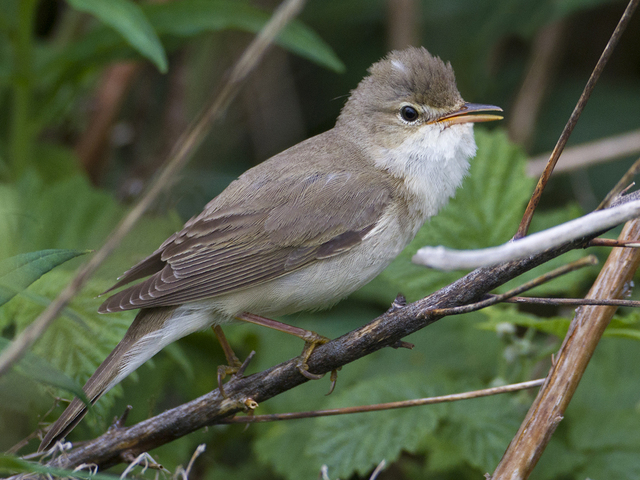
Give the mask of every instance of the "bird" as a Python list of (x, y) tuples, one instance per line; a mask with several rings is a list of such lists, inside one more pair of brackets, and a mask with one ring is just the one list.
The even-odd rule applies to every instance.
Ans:
[[(452, 66), (420, 46), (393, 51), (372, 65), (346, 101), (333, 128), (293, 146), (243, 173), (150, 255), (125, 272), (106, 294), (137, 280), (141, 281), (108, 297), (99, 308), (100, 313), (140, 309), (124, 337), (82, 388), (91, 404), (168, 344), (196, 331), (213, 327), (224, 349), (229, 365), (219, 370), (219, 378), (238, 369), (239, 361), (226, 341), (220, 327), (236, 319), (264, 325), (304, 338), (306, 344), (297, 366), (301, 374), (314, 379), (306, 363), (315, 346), (328, 340), (320, 335), (267, 318), (307, 310), (330, 307), (376, 277), (407, 246), (425, 222), (447, 204), (468, 172), (471, 158), (477, 153), (472, 124), (502, 119), (500, 107), (465, 102), (458, 91)], [(88, 407), (76, 397), (47, 431), (38, 450), (45, 450), (66, 436), (84, 416)]]

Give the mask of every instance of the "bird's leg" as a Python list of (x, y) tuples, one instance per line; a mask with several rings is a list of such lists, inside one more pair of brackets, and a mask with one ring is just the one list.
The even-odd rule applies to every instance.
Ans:
[[(305, 345), (302, 354), (300, 355), (297, 367), (300, 373), (307, 378), (313, 380), (322, 378), (324, 374), (320, 375), (314, 374), (309, 372), (307, 362), (310, 356), (317, 345), (321, 345), (326, 343), (331, 340), (314, 332), (246, 312), (236, 315), (237, 319), (247, 322), (252, 323), (293, 335), (298, 337), (305, 341)], [(332, 382), (336, 375), (332, 374)]]
[(217, 379), (219, 391), (224, 398), (228, 398), (224, 391), (222, 381), (227, 375), (231, 375), (237, 373), (242, 365), (242, 364), (234, 352), (227, 340), (222, 329), (219, 325), (213, 325), (212, 329), (224, 352), (227, 361), (227, 365), (218, 366), (217, 371)]

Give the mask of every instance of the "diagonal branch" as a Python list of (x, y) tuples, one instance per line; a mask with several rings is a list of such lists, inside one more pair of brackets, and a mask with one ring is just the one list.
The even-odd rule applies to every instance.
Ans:
[[(103, 469), (121, 462), (124, 454), (135, 455), (152, 449), (206, 426), (218, 423), (231, 416), (308, 381), (297, 371), (297, 359), (293, 359), (245, 378), (233, 378), (224, 386), (228, 398), (223, 398), (217, 389), (188, 403), (179, 406), (130, 427), (113, 429), (98, 438), (70, 451), (50, 462), (51, 466), (70, 468), (83, 463), (95, 463)], [(488, 292), (527, 271), (573, 249), (585, 247), (592, 237), (588, 237), (567, 243), (533, 256), (488, 268), (478, 269), (446, 287), (417, 302), (391, 310), (362, 327), (316, 348), (308, 363), (311, 371), (318, 374), (327, 373), (387, 346), (394, 345), (404, 337), (429, 325), (443, 317), (431, 314), (433, 309), (453, 307), (478, 301)]]
[[(616, 306), (583, 306), (578, 309), (563, 343), (559, 351), (553, 360), (551, 369), (541, 390), (491, 478), (496, 479), (527, 479), (547, 445), (558, 424), (560, 423), (596, 347), (617, 308)], [(625, 286), (632, 278), (640, 263), (640, 252), (636, 249), (614, 249), (608, 259), (586, 298), (590, 299), (609, 298), (618, 298), (623, 295)], [(637, 238), (640, 233), (640, 220), (636, 219), (626, 224), (619, 239)]]
[(640, 0), (630, 0), (621, 18), (598, 61), (583, 91), (553, 150), (546, 166), (533, 193), (515, 237), (517, 239), (524, 237), (527, 233), (535, 210), (540, 200), (543, 191), (564, 148), (600, 76), (629, 22)]

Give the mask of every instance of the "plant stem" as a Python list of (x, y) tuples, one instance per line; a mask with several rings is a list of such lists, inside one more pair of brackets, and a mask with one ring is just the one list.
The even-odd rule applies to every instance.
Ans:
[(21, 0), (19, 5), (18, 20), (18, 29), (14, 44), (14, 53), (13, 106), (11, 132), (11, 161), (13, 177), (17, 177), (25, 171), (32, 159), (31, 155), (33, 142), (30, 122), (32, 63), (32, 48), (34, 15), (37, 4), (37, 0)]

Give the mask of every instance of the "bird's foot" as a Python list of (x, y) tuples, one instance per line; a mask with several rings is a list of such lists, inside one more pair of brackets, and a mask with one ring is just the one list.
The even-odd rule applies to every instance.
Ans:
[[(330, 339), (308, 330), (302, 339), (305, 340), (305, 346), (302, 353), (298, 358), (298, 361), (296, 367), (302, 375), (311, 380), (317, 380), (323, 378), (325, 374), (315, 374), (308, 371), (309, 367), (307, 362), (316, 346), (325, 344), (330, 341)], [(337, 370), (332, 370), (330, 377), (331, 381), (330, 389), (327, 395), (331, 394), (335, 388), (337, 380)]]
[(218, 388), (223, 398), (229, 398), (223, 387), (223, 380), (228, 375), (242, 376), (252, 358), (256, 354), (253, 350), (247, 357), (242, 364), (235, 355), (227, 357), (230, 365), (220, 365), (217, 369), (217, 378)]

